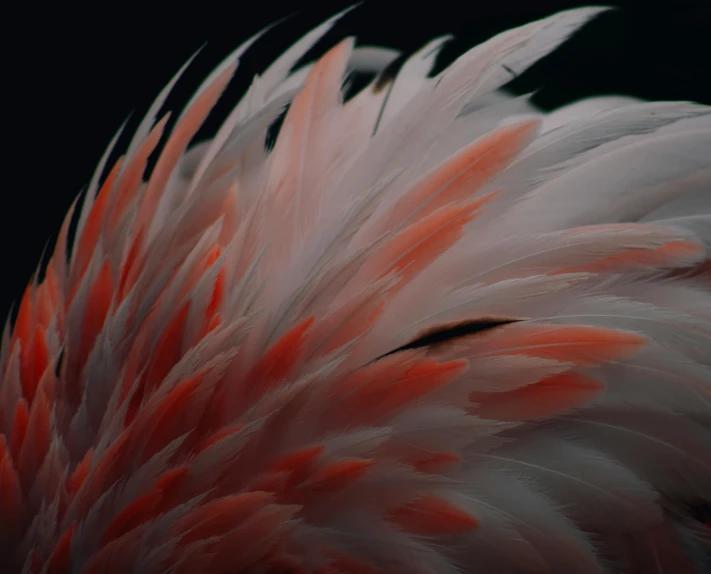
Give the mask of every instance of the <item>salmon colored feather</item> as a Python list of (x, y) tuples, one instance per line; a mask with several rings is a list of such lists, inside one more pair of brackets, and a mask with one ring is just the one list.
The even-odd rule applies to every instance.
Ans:
[(400, 509), (393, 512), (390, 519), (407, 531), (415, 534), (428, 535), (458, 534), (470, 531), (478, 526), (478, 521), (474, 518), (443, 500), (428, 496), (417, 500)]
[(131, 202), (136, 196), (140, 188), (149, 157), (155, 150), (163, 134), (170, 115), (166, 114), (155, 126), (135, 154), (129, 161), (124, 170), (111, 197), (111, 207), (108, 217), (108, 228), (110, 232), (115, 230), (122, 216), (126, 215), (126, 210)]
[(398, 201), (388, 221), (388, 227), (395, 227), (404, 220), (409, 221), (420, 219), (440, 208), (463, 201), (470, 197), (514, 159), (530, 140), (538, 125), (538, 120), (529, 120), (511, 126), (503, 127), (476, 141), (436, 168), (409, 192)]
[(478, 346), (485, 353), (490, 353), (531, 356), (571, 362), (579, 366), (588, 366), (620, 359), (634, 354), (645, 344), (645, 338), (632, 333), (585, 326), (546, 326), (517, 324), (501, 330), (486, 341), (480, 342)]
[[(0, 572), (11, 574), (451, 574), (464, 573), (701, 574), (711, 567), (711, 317), (711, 211), (701, 192), (711, 190), (711, 108), (689, 102), (628, 102), (613, 109), (596, 97), (575, 108), (545, 114), (524, 99), (510, 100), (500, 88), (602, 10), (598, 7), (567, 11), (492, 38), (434, 77), (427, 75), (436, 52), (416, 52), (395, 72), (393, 51), (342, 41), (311, 66), (289, 72), (334, 22), (326, 23), (299, 41), (258, 78), (213, 140), (190, 145), (237, 69), (238, 49), (201, 87), (160, 147), (169, 116), (151, 126), (166, 94), (161, 95), (122, 159), (93, 177), (67, 261), (72, 205), (48, 265), (29, 283), (0, 348)], [(343, 97), (345, 77), (363, 71), (377, 76), (351, 100)], [(273, 148), (265, 139), (291, 101)]]
[(81, 237), (77, 240), (77, 251), (72, 260), (75, 272), (78, 276), (82, 276), (88, 266), (96, 244), (99, 239), (107, 214), (107, 208), (109, 204), (110, 194), (117, 179), (122, 164), (121, 159), (115, 163), (113, 168), (98, 193), (82, 231)]
[(478, 405), (469, 411), (484, 418), (506, 421), (533, 420), (537, 418), (549, 416), (587, 403), (599, 393), (604, 390), (604, 386), (601, 382), (581, 374), (572, 372), (555, 375), (528, 386), (505, 393), (488, 394), (482, 393), (473, 393), (469, 395), (470, 400)]

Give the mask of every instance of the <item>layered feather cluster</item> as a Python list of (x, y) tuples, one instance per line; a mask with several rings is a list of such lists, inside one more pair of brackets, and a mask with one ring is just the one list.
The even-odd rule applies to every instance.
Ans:
[[(698, 516), (711, 497), (711, 108), (689, 103), (597, 99), (544, 117), (522, 98), (504, 97), (498, 90), (505, 82), (554, 48), (601, 9), (570, 10), (503, 34), (466, 53), (437, 77), (428, 77), (441, 38), (393, 67), (394, 51), (341, 42), (313, 65), (289, 72), (334, 20), (307, 34), (259, 76), (211, 141), (187, 149), (254, 38), (238, 49), (204, 82), (175, 123), (149, 176), (143, 175), (168, 121), (155, 119), (176, 79), (167, 86), (102, 184), (103, 160), (82, 203), (70, 259), (67, 254), (71, 209), (45, 272), (29, 284), (13, 326), (5, 326), (0, 359), (0, 571), (51, 574), (235, 574), (674, 573), (706, 572), (711, 531)], [(377, 73), (373, 83), (343, 103), (344, 78), (351, 69)], [(268, 131), (287, 107), (274, 147), (265, 146)]]

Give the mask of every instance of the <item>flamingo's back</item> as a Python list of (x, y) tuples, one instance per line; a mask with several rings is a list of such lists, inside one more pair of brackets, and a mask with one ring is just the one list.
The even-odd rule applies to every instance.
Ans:
[[(76, 237), (66, 258), (70, 212), (43, 277), (29, 284), (14, 324), (5, 328), (0, 359), (0, 571), (11, 573), (259, 574), (708, 573), (710, 532), (705, 520), (711, 493), (711, 108), (690, 103), (597, 100), (547, 116), (496, 90), (554, 47), (600, 9), (567, 11), (495, 37), (464, 55), (437, 77), (427, 77), (441, 39), (413, 55), (393, 74), (392, 53), (341, 42), (312, 66), (289, 76), (290, 69), (328, 28), (332, 20), (307, 35), (260, 76), (211, 141), (186, 149), (227, 84), (247, 43), (208, 78), (177, 120), (147, 181), (143, 171), (166, 126), (166, 117), (153, 124), (171, 85), (162, 93), (121, 158), (100, 186), (101, 165), (79, 210)], [(380, 72), (374, 83), (343, 104), (342, 85), (348, 67)], [(267, 130), (290, 103), (273, 149), (264, 147)]]

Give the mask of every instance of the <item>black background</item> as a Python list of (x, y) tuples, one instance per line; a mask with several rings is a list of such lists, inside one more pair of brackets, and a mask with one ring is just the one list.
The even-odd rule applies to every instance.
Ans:
[[(128, 126), (129, 134), (164, 84), (194, 51), (208, 42), (167, 103), (169, 109), (179, 108), (204, 76), (233, 48), (268, 24), (284, 16), (295, 15), (270, 34), (243, 58), (241, 69), (223, 101), (223, 109), (234, 103), (256, 73), (312, 26), (351, 4), (350, 0), (307, 2), (240, 1), (146, 2), (18, 2), (5, 0), (1, 13), (0, 94), (2, 117), (0, 244), (2, 249), (0, 321), (18, 298), (38, 262), (45, 244), (53, 238), (71, 201), (87, 183), (107, 143), (130, 112), (135, 112)], [(621, 9), (604, 15), (517, 81), (516, 88), (525, 91), (543, 87), (537, 101), (546, 108), (592, 94), (618, 93), (663, 100), (693, 100), (711, 105), (711, 0), (638, 0), (614, 2)], [(368, 0), (342, 20), (315, 49), (314, 56), (347, 35), (357, 35), (360, 44), (378, 44), (414, 51), (434, 36), (452, 32), (457, 38), (443, 52), (441, 64), (496, 33), (567, 8), (590, 4), (565, 0), (414, 1), (395, 0)], [(208, 122), (204, 135), (216, 126)]]

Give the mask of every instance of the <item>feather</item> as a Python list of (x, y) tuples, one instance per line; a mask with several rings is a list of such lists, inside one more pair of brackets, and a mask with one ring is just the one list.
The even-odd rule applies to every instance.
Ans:
[(546, 132), (571, 124), (575, 124), (578, 120), (622, 107), (640, 103), (640, 100), (627, 96), (601, 96), (603, 97), (586, 98), (561, 107), (547, 115), (542, 125), (542, 132)]
[(534, 442), (521, 442), (513, 446), (504, 447), (498, 454), (481, 455), (487, 459), (497, 461), (513, 469), (526, 468), (531, 471), (530, 477), (559, 503), (569, 509), (569, 516), (581, 524), (589, 528), (621, 532), (638, 532), (662, 522), (662, 513), (657, 504), (657, 494), (633, 473), (612, 459), (595, 450), (567, 441), (541, 434)]
[[(643, 216), (653, 209), (679, 196), (702, 188), (708, 181), (708, 158), (711, 134), (708, 130), (691, 130), (686, 132), (663, 135), (643, 140), (603, 154), (569, 170), (531, 192), (510, 212), (508, 221), (512, 226), (524, 224), (533, 231), (552, 231), (573, 226), (597, 223), (603, 220), (610, 222), (630, 221)], [(585, 180), (594, 174), (595, 193), (585, 193)], [(577, 189), (574, 197), (569, 194), (569, 189)], [(547, 206), (543, 214), (540, 207), (543, 203)]]
[[(555, 177), (557, 173), (585, 161), (588, 156), (587, 152), (620, 139), (652, 133), (660, 128), (687, 118), (708, 115), (708, 109), (704, 106), (683, 102), (639, 102), (618, 107), (564, 122), (555, 129), (545, 125), (552, 116), (548, 116), (543, 120), (542, 129), (543, 135), (523, 152), (507, 172), (497, 181), (498, 185), (507, 186), (538, 185)], [(521, 176), (532, 178), (527, 181), (520, 181)], [(580, 103), (588, 103), (588, 99)], [(553, 116), (563, 110), (558, 110)]]
[(427, 77), (433, 67), (435, 59), (445, 43), (451, 38), (446, 36), (431, 41), (408, 58), (394, 77), (389, 76), (386, 69), (373, 87), (374, 92), (383, 92), (383, 102), (376, 121), (373, 127), (373, 134), (377, 131), (380, 125), (385, 125), (398, 114), (418, 91), (429, 81)]
[(574, 563), (579, 572), (601, 572), (594, 545), (586, 534), (578, 529), (566, 516), (552, 498), (534, 485), (532, 481), (517, 477), (512, 473), (502, 473), (493, 465), (481, 465), (474, 480), (470, 485), (465, 495), (469, 504), (479, 515), (488, 517), (490, 521), (483, 521), (480, 530), (489, 525), (495, 525), (504, 530), (498, 534), (495, 530), (481, 540), (472, 540), (473, 546), (467, 549), (467, 555), (472, 556), (479, 554), (487, 557), (493, 567), (506, 571), (516, 572), (523, 568), (535, 571), (565, 572), (567, 564)]
[[(99, 163), (82, 206), (74, 249), (67, 259), (71, 207), (44, 276), (34, 275), (0, 342), (0, 572), (165, 573), (267, 572), (456, 574), (460, 572), (705, 572), (711, 543), (702, 510), (711, 506), (711, 328), (708, 107), (684, 102), (648, 103), (622, 98), (591, 98), (548, 114), (531, 104), (529, 95), (511, 98), (501, 88), (604, 9), (593, 7), (567, 11), (495, 36), (430, 78), (444, 36), (406, 58), (389, 49), (342, 41), (315, 62), (293, 70), (342, 13), (307, 34), (259, 75), (210, 140), (189, 146), (258, 34), (234, 51), (200, 85), (171, 128), (167, 115), (153, 125), (184, 66), (152, 104), (123, 155), (99, 184), (115, 140)], [(372, 83), (352, 97), (344, 96), (348, 73), (375, 74)], [(163, 137), (166, 142), (147, 181), (145, 167)], [(270, 130), (287, 107), (281, 130)]]
[(470, 285), (474, 282), (489, 283), (506, 280), (518, 276), (528, 276), (545, 273), (568, 273), (615, 272), (619, 263), (642, 270), (677, 266), (682, 267), (693, 265), (703, 259), (705, 251), (689, 234), (662, 226), (635, 224), (615, 225), (590, 225), (543, 234), (531, 233), (524, 242), (519, 236), (508, 236), (500, 241), (492, 240), (491, 245), (483, 246), (461, 243), (459, 249), (452, 249), (430, 272), (440, 277), (447, 277), (450, 283), (460, 288)]
[[(109, 157), (113, 151), (120, 136), (125, 128), (126, 122), (124, 123), (115, 134), (107, 147), (98, 164), (88, 188), (86, 191), (75, 234), (76, 237), (82, 237), (86, 223), (93, 206), (99, 186), (99, 180), (107, 164)], [(113, 182), (103, 183), (108, 189), (104, 192), (107, 197), (110, 193)], [(86, 241), (93, 244), (96, 240), (96, 236)], [(72, 258), (71, 262), (73, 267), (78, 258)]]
[(296, 236), (302, 236), (310, 226), (310, 220), (319, 210), (318, 196), (313, 197), (318, 190), (318, 178), (322, 171), (328, 169), (329, 151), (318, 144), (325, 140), (333, 115), (333, 109), (339, 105), (342, 79), (352, 48), (352, 42), (345, 41), (328, 53), (311, 71), (307, 85), (295, 99), (284, 121), (282, 133), (271, 157), (271, 171), (276, 177), (268, 184), (273, 187), (274, 208), (273, 219), (276, 224), (283, 213), (291, 212), (289, 220), (278, 223), (282, 228), (280, 235), (289, 243), (295, 236), (285, 230), (292, 227)]

